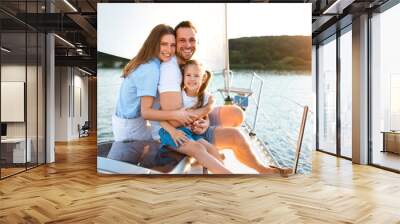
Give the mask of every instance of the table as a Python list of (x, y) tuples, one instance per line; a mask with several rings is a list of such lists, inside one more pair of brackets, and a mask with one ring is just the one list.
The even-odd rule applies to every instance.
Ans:
[(27, 147), (25, 152), (25, 145), (26, 145), (25, 138), (7, 138), (5, 139), (1, 139), (1, 155), (2, 159), (5, 159), (6, 163), (22, 163), (31, 162), (31, 147), (32, 143), (30, 138), (26, 139), (28, 143)]
[(382, 152), (390, 152), (398, 154), (400, 154), (400, 131), (384, 131), (380, 132), (383, 133), (383, 148)]

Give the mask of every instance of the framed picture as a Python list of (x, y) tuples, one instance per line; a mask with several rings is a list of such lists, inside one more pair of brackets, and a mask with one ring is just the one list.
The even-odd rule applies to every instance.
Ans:
[(309, 108), (313, 108), (313, 98), (311, 72), (311, 4), (258, 4), (244, 3), (186, 4), (182, 3), (160, 4), (153, 3), (143, 4), (98, 4), (98, 155), (97, 169), (100, 174), (272, 174), (286, 176), (296, 173), (307, 173), (311, 171), (311, 151), (313, 143), (313, 122)]

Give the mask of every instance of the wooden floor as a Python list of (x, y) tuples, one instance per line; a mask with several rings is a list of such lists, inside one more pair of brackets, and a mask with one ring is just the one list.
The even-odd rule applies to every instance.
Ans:
[(178, 223), (386, 223), (400, 223), (400, 175), (368, 166), (352, 165), (350, 161), (340, 159), (321, 153), (314, 153), (313, 172), (309, 177), (299, 175), (288, 178), (265, 176), (203, 177), (173, 177), (99, 176), (96, 172), (96, 143), (94, 137), (67, 144), (56, 144), (56, 163), (39, 167), (21, 174), (0, 181), (0, 223)]
[(21, 172), (26, 170), (26, 168), (24, 167), (22, 168), (1, 168), (1, 176), (2, 178), (5, 177)]
[(391, 152), (382, 152), (378, 150), (375, 150), (373, 154), (373, 163), (379, 165), (391, 168), (396, 170), (400, 170), (400, 154), (396, 154)]

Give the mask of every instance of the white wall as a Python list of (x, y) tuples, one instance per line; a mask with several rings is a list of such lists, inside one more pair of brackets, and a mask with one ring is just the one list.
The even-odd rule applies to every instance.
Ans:
[[(55, 87), (56, 85), (55, 98), (55, 114), (56, 126), (55, 141), (68, 141), (78, 138), (78, 124), (83, 125), (88, 119), (88, 79), (83, 73), (76, 69), (71, 67), (56, 67), (56, 80)], [(81, 106), (81, 114), (79, 108), (80, 104)]]
[[(77, 87), (81, 88), (81, 93), (82, 99), (81, 97), (82, 105), (82, 115), (80, 116), (81, 122), (87, 121), (88, 117), (88, 77), (86, 76), (84, 77), (80, 75), (75, 75), (75, 80), (74, 84), (76, 88)], [(78, 73), (81, 74), (83, 73)], [(76, 70), (75, 71), (76, 73)]]
[(69, 101), (68, 91), (70, 80), (69, 82), (68, 67), (56, 67), (55, 70), (55, 141), (68, 141), (68, 119), (69, 115), (68, 110), (68, 99)]
[(80, 71), (75, 69), (74, 72), (74, 80), (73, 84), (74, 88), (74, 96), (71, 96), (71, 99), (74, 99), (74, 102), (71, 102), (71, 105), (75, 105), (74, 106), (71, 111), (72, 111), (71, 128), (72, 126), (71, 132), (72, 138), (77, 138), (79, 134), (78, 131), (78, 123), (81, 127), (83, 125), (85, 121), (88, 121), (88, 78), (86, 77), (81, 76), (82, 74)]

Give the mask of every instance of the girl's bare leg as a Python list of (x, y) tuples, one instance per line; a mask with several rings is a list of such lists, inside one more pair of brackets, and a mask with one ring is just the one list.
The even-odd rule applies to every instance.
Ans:
[(223, 163), (223, 160), (220, 154), (218, 149), (213, 145), (204, 139), (200, 139), (196, 141), (199, 142), (201, 144), (207, 149), (208, 153), (210, 153), (212, 155), (222, 163)]
[(181, 152), (185, 154), (195, 158), (202, 165), (208, 169), (214, 174), (229, 174), (233, 173), (231, 172), (218, 160), (212, 155), (208, 153), (206, 148), (201, 144), (197, 142), (191, 141), (192, 142), (188, 142), (183, 145), (179, 147), (179, 152)]

